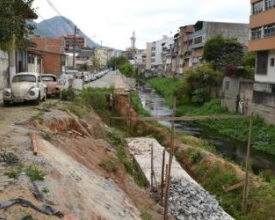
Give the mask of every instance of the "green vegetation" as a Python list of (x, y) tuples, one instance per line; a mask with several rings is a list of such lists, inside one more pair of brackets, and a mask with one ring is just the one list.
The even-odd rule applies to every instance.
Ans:
[(126, 172), (133, 176), (137, 185), (141, 186), (145, 186), (146, 185), (146, 181), (143, 176), (140, 170), (138, 170), (134, 163), (130, 158), (129, 154), (126, 147), (126, 143), (124, 139), (124, 133), (114, 128), (112, 128), (106, 131), (106, 137), (109, 143), (116, 149), (117, 155), (119, 159), (124, 165)]
[[(236, 67), (243, 65), (244, 59), (244, 52), (243, 45), (236, 40), (238, 39), (230, 38), (225, 38), (220, 34), (210, 39), (205, 43), (203, 53), (203, 57), (206, 61), (211, 63), (213, 64), (215, 69), (219, 69), (220, 70), (224, 68), (227, 69), (227, 67)], [(237, 72), (229, 72), (225, 71), (224, 73), (231, 74), (235, 74), (239, 71), (236, 68)]]
[(65, 89), (63, 89), (61, 93), (61, 99), (65, 101), (73, 101), (76, 95), (76, 94), (75, 90), (71, 87)]
[(126, 76), (127, 77), (131, 77), (132, 79), (135, 75), (135, 72), (133, 67), (131, 63), (123, 56), (118, 56), (120, 57), (113, 57), (108, 63), (108, 67), (110, 67), (114, 69), (118, 68), (122, 74)]
[(180, 105), (192, 104), (193, 105), (200, 105), (210, 100), (211, 98), (211, 93), (213, 90), (217, 90), (217, 85), (221, 84), (222, 74), (219, 72), (214, 70), (211, 64), (206, 63), (200, 65), (193, 70), (186, 71), (182, 79), (178, 85), (176, 85), (176, 89), (174, 93), (177, 99), (177, 103)]
[(24, 171), (26, 171), (26, 175), (30, 177), (29, 178), (33, 181), (38, 180), (42, 180), (40, 181), (44, 180), (45, 175), (46, 175), (45, 173), (34, 166), (30, 166)]
[(10, 178), (18, 179), (19, 176), (23, 169), (23, 166), (20, 164), (14, 166), (5, 174)]
[(143, 107), (140, 100), (138, 93), (136, 91), (132, 91), (131, 94), (131, 105), (135, 110), (138, 114), (138, 115), (143, 116), (150, 116), (150, 114), (147, 110), (146, 111)]
[[(203, 155), (198, 148), (189, 148), (183, 151), (177, 151), (176, 154), (177, 160), (182, 163), (188, 168), (194, 179), (202, 185), (210, 194), (215, 195), (223, 209), (236, 219), (241, 220), (247, 220), (270, 219), (274, 216), (275, 212), (274, 208), (275, 204), (274, 200), (275, 196), (275, 186), (272, 181), (271, 184), (261, 182), (258, 178), (256, 179), (251, 173), (250, 177), (250, 181), (248, 203), (248, 212), (246, 216), (242, 214), (242, 206), (241, 208), (243, 193), (243, 188), (241, 187), (225, 193), (224, 189), (230, 186), (237, 184), (243, 180), (243, 175), (238, 174), (234, 166), (228, 163), (218, 161), (220, 160), (207, 159), (207, 156), (201, 156)], [(192, 146), (197, 146), (193, 142)], [(270, 177), (270, 174), (266, 175)]]
[(143, 210), (141, 214), (142, 220), (152, 220), (153, 218), (151, 214), (149, 214), (147, 210)]
[(47, 194), (51, 191), (46, 187), (43, 187), (42, 190), (43, 193)]
[(34, 0), (14, 1), (0, 0), (0, 12), (1, 16), (0, 29), (0, 48), (5, 51), (10, 51), (15, 48), (26, 48), (28, 42), (26, 40), (27, 36), (32, 33), (34, 29), (34, 25), (26, 22), (26, 18), (32, 19), (38, 16), (34, 13), (34, 9), (32, 8), (32, 4)]
[(156, 92), (160, 94), (166, 99), (166, 103), (170, 106), (172, 106), (174, 97), (175, 90), (177, 86), (180, 82), (181, 81), (177, 79), (159, 78), (153, 78), (148, 81), (148, 82), (156, 91)]
[[(91, 111), (95, 110), (102, 118), (107, 117), (108, 115), (107, 107), (108, 105), (106, 98), (111, 92), (112, 88), (107, 89), (93, 88), (85, 88), (79, 91), (78, 91), (77, 95), (76, 95), (74, 90), (72, 90), (74, 94), (73, 99), (69, 99), (71, 102), (62, 107), (61, 106), (62, 110), (68, 110), (76, 115), (81, 118), (82, 118), (89, 115)], [(66, 91), (65, 94), (67, 93)]]
[[(199, 121), (193, 122), (201, 125), (206, 126), (219, 132), (219, 133), (243, 142), (247, 142), (249, 120), (247, 119), (235, 120), (231, 119), (229, 120), (213, 120)], [(263, 120), (260, 117), (256, 116), (253, 123), (252, 147), (262, 151), (270, 154), (275, 155), (275, 126), (265, 124)], [(230, 113), (226, 109), (221, 106), (221, 99), (212, 99), (212, 100), (201, 105), (194, 105), (194, 103), (188, 103), (183, 104), (183, 101), (177, 101), (176, 115), (186, 115), (190, 116), (201, 115), (209, 115), (234, 114)], [(164, 97), (168, 104), (171, 103), (173, 96), (173, 92), (175, 92), (175, 87), (182, 84), (175, 80), (158, 78), (149, 80), (150, 85)]]
[(108, 172), (116, 173), (118, 170), (118, 161), (114, 159), (110, 159), (106, 160), (102, 160), (99, 165), (101, 167), (104, 169)]

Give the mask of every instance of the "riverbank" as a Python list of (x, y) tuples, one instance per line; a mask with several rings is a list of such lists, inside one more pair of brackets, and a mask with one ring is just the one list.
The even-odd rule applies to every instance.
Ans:
[[(275, 126), (265, 124), (263, 120), (260, 117), (256, 116), (253, 123), (252, 147), (266, 153), (270, 154), (275, 155)], [(248, 119), (237, 120), (218, 120), (198, 121), (194, 122), (208, 127), (217, 130), (219, 133), (238, 140), (243, 142), (247, 142), (248, 126), (249, 122)], [(196, 115), (209, 115), (232, 114), (225, 109), (221, 107), (221, 99), (215, 99), (201, 106), (182, 105), (179, 101), (177, 107), (177, 115), (181, 116), (183, 115), (187, 115), (191, 116)], [(165, 79), (159, 78), (149, 80), (148, 83), (166, 100), (168, 105), (171, 102), (175, 89), (179, 82), (173, 79)], [(170, 85), (165, 87), (165, 90), (163, 85)]]

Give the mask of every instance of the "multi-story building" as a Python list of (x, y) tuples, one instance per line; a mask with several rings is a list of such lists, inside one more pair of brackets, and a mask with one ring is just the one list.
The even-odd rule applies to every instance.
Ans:
[(271, 92), (275, 93), (275, 18), (275, 0), (251, 0), (251, 7), (250, 26), (249, 24), (250, 32), (250, 40), (248, 46), (249, 51), (254, 51), (257, 55), (255, 73), (255, 81), (257, 82), (254, 86), (254, 90), (271, 93)]
[(252, 102), (248, 104), (248, 113), (254, 112), (254, 114), (259, 114), (266, 122), (270, 123), (275, 124), (275, 116), (274, 112), (275, 106), (275, 19), (275, 0), (250, 0), (251, 8), (250, 22), (249, 26), (250, 30), (250, 40), (248, 46), (248, 51), (256, 53), (255, 78), (255, 82), (253, 86), (253, 95)]
[(203, 48), (206, 41), (220, 34), (225, 38), (233, 38), (237, 39), (237, 41), (247, 46), (248, 45), (249, 33), (249, 28), (248, 24), (242, 23), (237, 23), (217, 22), (201, 21), (197, 21), (195, 25), (194, 26), (193, 41), (192, 50), (192, 67), (196, 66), (197, 64), (201, 62), (203, 54)]
[(146, 45), (146, 65), (145, 69), (147, 73), (148, 70), (150, 73), (151, 68), (151, 64), (152, 50), (152, 44), (151, 42), (147, 42)]
[(95, 52), (95, 56), (98, 62), (98, 68), (100, 71), (105, 69), (107, 68), (108, 56), (108, 48), (100, 47), (102, 48), (96, 48)]
[(84, 36), (74, 35), (68, 35), (60, 37), (63, 38), (65, 42), (65, 51), (67, 52), (71, 52), (75, 51), (78, 52), (82, 49), (80, 48), (86, 47), (86, 40)]
[[(164, 44), (169, 45), (174, 43), (173, 37), (169, 37), (166, 35), (164, 35), (162, 39), (155, 41), (151, 43), (151, 70), (153, 74), (158, 75), (162, 75), (164, 70), (163, 56), (162, 52), (162, 48)], [(172, 59), (168, 60), (166, 64), (171, 64), (171, 60)]]
[(178, 53), (181, 59), (179, 64), (181, 69), (180, 70), (183, 74), (184, 72), (185, 71), (190, 70), (192, 66), (192, 61), (191, 57), (192, 53), (192, 47), (193, 39), (194, 25), (188, 25), (184, 26), (181, 26), (180, 28), (178, 44)]

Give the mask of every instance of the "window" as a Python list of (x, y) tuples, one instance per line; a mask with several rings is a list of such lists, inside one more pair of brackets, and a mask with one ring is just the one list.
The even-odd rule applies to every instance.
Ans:
[(275, 23), (265, 26), (264, 27), (264, 37), (270, 37), (275, 36)]
[(252, 41), (254, 39), (261, 39), (261, 37), (262, 27), (258, 28), (251, 29), (251, 37)]
[(194, 39), (194, 44), (197, 44), (202, 43), (202, 36), (195, 38)]
[(265, 0), (265, 9), (267, 10), (275, 7), (275, 0)]
[(273, 58), (271, 58), (270, 61), (270, 66), (273, 67), (275, 66), (275, 59)]
[(226, 81), (225, 86), (225, 90), (229, 90), (230, 86), (230, 81)]
[(34, 64), (34, 57), (32, 56), (28, 56), (28, 63), (30, 64)]
[(256, 64), (257, 64), (256, 70), (256, 74), (261, 74), (266, 75), (267, 73), (267, 69), (268, 55), (268, 51), (259, 51), (257, 54), (257, 60)]
[(263, 1), (259, 1), (261, 2), (257, 2), (252, 5), (253, 9), (253, 14), (255, 14), (259, 13), (263, 11)]

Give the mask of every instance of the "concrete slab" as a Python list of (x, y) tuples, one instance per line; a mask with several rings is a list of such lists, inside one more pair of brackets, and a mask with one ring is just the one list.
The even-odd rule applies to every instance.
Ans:
[[(154, 167), (154, 171), (156, 178), (157, 183), (160, 184), (161, 182), (162, 160), (164, 147), (157, 142), (155, 138), (127, 138), (126, 141), (130, 151), (142, 170), (148, 181), (150, 184), (151, 174), (151, 144), (153, 147), (154, 155), (153, 159)], [(198, 185), (199, 185), (181, 166), (175, 159), (175, 156), (172, 161), (171, 176), (172, 180), (174, 179), (185, 178)], [(165, 149), (165, 164), (169, 164), (169, 154)]]

